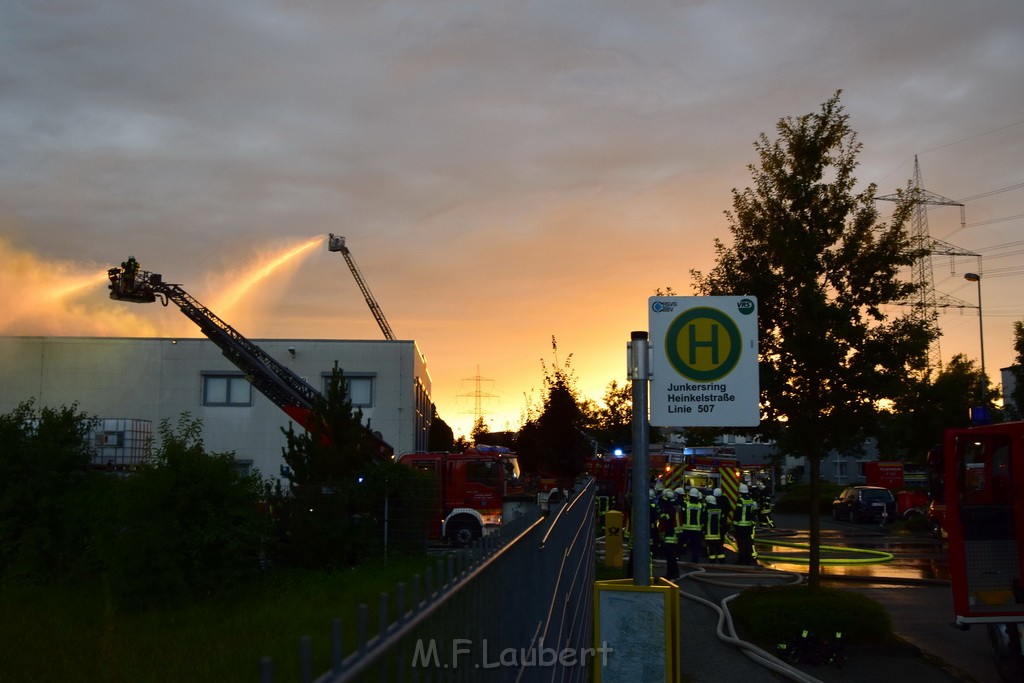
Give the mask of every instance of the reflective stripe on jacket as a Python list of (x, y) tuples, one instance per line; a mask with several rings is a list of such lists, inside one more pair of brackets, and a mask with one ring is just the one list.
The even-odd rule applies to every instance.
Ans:
[(722, 522), (723, 512), (719, 507), (708, 507), (706, 513), (704, 530), (706, 539), (711, 540), (718, 540), (722, 538)]
[(734, 525), (739, 526), (753, 526), (755, 521), (757, 505), (755, 501), (748, 497), (741, 495), (738, 501), (734, 521)]

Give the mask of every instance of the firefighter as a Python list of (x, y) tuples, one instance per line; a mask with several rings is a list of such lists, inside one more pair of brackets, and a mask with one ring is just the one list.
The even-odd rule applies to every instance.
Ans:
[(732, 525), (733, 534), (736, 541), (738, 557), (737, 564), (744, 565), (756, 564), (753, 547), (754, 533), (757, 511), (757, 504), (750, 495), (749, 489), (746, 484), (739, 484), (739, 495)]
[(666, 562), (666, 573), (664, 578), (671, 581), (679, 579), (678, 554), (678, 537), (675, 525), (677, 513), (676, 496), (672, 489), (667, 488), (662, 491), (662, 503), (659, 518), (659, 529), (662, 541), (661, 545), (662, 555)]
[(684, 544), (689, 550), (691, 563), (699, 563), (704, 539), (703, 534), (703, 524), (704, 510), (699, 490), (695, 487), (690, 489), (689, 494), (684, 506), (680, 505), (677, 515), (677, 522), (676, 531), (680, 534)]
[(706, 504), (704, 523), (704, 537), (709, 563), (724, 563), (725, 559), (723, 535), (724, 529), (724, 516), (722, 507), (714, 495), (708, 495), (705, 500)]
[(732, 518), (733, 508), (731, 502), (728, 497), (724, 496), (721, 488), (716, 487), (713, 491), (712, 494), (716, 499), (723, 513), (723, 530), (727, 531)]
[(759, 493), (757, 500), (758, 504), (758, 525), (773, 529), (775, 526), (772, 514), (773, 501), (771, 493), (767, 490), (764, 482), (759, 482), (757, 486)]

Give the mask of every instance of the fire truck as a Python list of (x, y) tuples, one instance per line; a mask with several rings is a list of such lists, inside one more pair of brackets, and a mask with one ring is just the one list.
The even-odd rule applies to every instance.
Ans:
[(1024, 660), (1022, 654), (1024, 635), (1024, 583), (1024, 497), (1020, 493), (1024, 488), (1024, 422), (1011, 422), (958, 429), (946, 429), (940, 458), (944, 482), (944, 527), (948, 541), (948, 551), (955, 623), (964, 629), (978, 623), (987, 626), (1000, 670), (1017, 676), (1006, 680), (1024, 680)]
[(437, 484), (437, 495), (433, 502), (432, 519), (438, 521), (428, 531), (428, 538), (445, 540), (455, 547), (464, 547), (497, 529), (501, 523), (504, 505), (509, 496), (522, 492), (519, 486), (520, 471), (516, 454), (505, 447), (479, 445), (460, 453), (434, 452), (411, 452), (399, 456), (397, 461), (433, 476)]
[[(666, 488), (690, 487), (695, 486), (709, 493), (716, 488), (720, 488), (732, 506), (735, 506), (743, 473), (734, 449), (723, 447), (687, 447), (677, 450), (666, 449), (649, 454), (649, 471), (653, 479), (652, 484), (660, 481)], [(595, 479), (599, 504), (602, 509), (627, 510), (627, 496), (631, 489), (632, 469), (632, 456), (615, 456), (593, 457), (587, 461), (587, 473)]]

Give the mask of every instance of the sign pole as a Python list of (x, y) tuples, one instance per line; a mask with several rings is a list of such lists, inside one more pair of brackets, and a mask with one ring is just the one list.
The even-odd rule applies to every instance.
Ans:
[(649, 350), (648, 335), (647, 331), (633, 331), (628, 349), (628, 376), (631, 381), (632, 395), (632, 458), (633, 462), (632, 481), (631, 534), (632, 540), (631, 563), (635, 586), (650, 586), (650, 513), (648, 497), (649, 481), (649, 442), (648, 409)]

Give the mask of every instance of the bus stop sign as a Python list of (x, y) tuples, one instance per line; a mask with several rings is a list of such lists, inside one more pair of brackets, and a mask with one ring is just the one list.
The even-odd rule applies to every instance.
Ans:
[(691, 427), (695, 426), (728, 427), (755, 426), (759, 424), (759, 397), (757, 323), (757, 299), (750, 296), (669, 297), (650, 297), (648, 306), (651, 353), (650, 376), (650, 424), (664, 427)]

